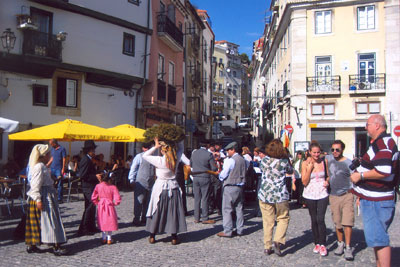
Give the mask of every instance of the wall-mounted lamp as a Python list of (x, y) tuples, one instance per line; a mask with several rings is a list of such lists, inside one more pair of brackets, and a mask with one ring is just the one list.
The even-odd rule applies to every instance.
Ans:
[(57, 33), (56, 37), (58, 41), (64, 41), (66, 40), (66, 36), (69, 34), (63, 31), (59, 31), (61, 32)]
[(8, 54), (9, 52), (9, 51), (13, 49), (15, 45), (16, 37), (14, 33), (15, 32), (12, 32), (10, 28), (7, 28), (3, 33), (0, 38), (1, 39), (2, 47), (7, 50)]

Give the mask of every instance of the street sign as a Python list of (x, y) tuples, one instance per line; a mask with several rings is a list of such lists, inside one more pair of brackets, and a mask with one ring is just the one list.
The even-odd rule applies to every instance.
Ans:
[(400, 125), (396, 126), (393, 130), (395, 136), (400, 137)]
[(287, 125), (283, 128), (286, 130), (291, 134), (292, 132), (293, 134), (293, 127), (291, 125)]

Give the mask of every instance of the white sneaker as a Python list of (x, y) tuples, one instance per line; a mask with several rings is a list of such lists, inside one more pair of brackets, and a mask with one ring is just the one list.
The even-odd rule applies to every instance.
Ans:
[(337, 247), (335, 251), (334, 252), (335, 255), (342, 255), (344, 253), (345, 243), (343, 241), (341, 242), (338, 241), (337, 243)]
[(353, 249), (350, 247), (346, 247), (344, 250), (344, 256), (347, 261), (353, 261), (354, 259), (353, 253)]

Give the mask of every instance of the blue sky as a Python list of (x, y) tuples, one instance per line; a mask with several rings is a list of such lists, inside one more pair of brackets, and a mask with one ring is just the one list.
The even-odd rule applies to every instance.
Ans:
[(245, 1), (241, 0), (191, 0), (191, 3), (199, 9), (207, 10), (212, 22), (212, 28), (214, 32), (216, 40), (226, 40), (240, 45), (239, 50), (240, 53), (247, 53), (250, 58), (252, 51), (252, 43), (257, 39), (261, 37), (264, 29), (265, 17), (270, 5), (270, 0), (249, 0)]

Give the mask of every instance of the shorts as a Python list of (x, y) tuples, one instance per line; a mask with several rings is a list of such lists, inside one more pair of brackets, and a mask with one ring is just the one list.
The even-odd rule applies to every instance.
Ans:
[(395, 212), (395, 204), (394, 200), (376, 201), (372, 201), (361, 199), (360, 204), (363, 221), (364, 229), (364, 234), (368, 247), (385, 247), (390, 246), (388, 231), (389, 226), (393, 220)]
[(332, 218), (335, 225), (336, 229), (342, 229), (344, 225), (345, 226), (348, 226), (353, 227), (354, 225), (354, 197), (352, 193), (344, 193), (346, 194), (340, 196), (330, 195), (329, 198), (330, 206), (332, 214)]

